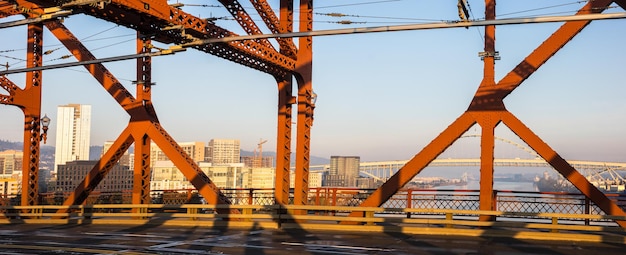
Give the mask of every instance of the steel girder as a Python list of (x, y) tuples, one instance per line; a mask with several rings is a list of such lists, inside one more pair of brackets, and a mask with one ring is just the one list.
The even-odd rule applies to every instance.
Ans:
[[(307, 204), (308, 196), (308, 190), (310, 158), (310, 140), (311, 128), (313, 124), (314, 98), (314, 93), (312, 87), (312, 37), (308, 37), (303, 37), (299, 39), (299, 49), (297, 53), (296, 70), (295, 77), (298, 84), (298, 91), (297, 100), (298, 104), (297, 113), (297, 129), (295, 173), (294, 196), (294, 205), (303, 205)], [(313, 13), (313, 0), (300, 0), (300, 20), (299, 31), (304, 32), (312, 31)]]
[[(495, 210), (493, 195), (494, 128), (501, 122), (507, 126), (555, 169), (607, 214), (612, 215), (626, 216), (625, 212), (592, 184), (582, 175), (511, 113), (506, 109), (503, 100), (508, 95), (547, 61), (584, 28), (592, 21), (571, 21), (565, 23), (501, 80), (496, 83), (494, 79), (494, 54), (488, 53), (495, 53), (495, 26), (487, 26), (485, 33), (485, 47), (484, 72), (483, 79), (467, 111), (465, 112), (417, 154), (386, 182), (367, 198), (360, 206), (367, 207), (379, 207), (390, 198), (416, 175), (475, 124), (479, 124), (482, 130), (481, 143), (481, 167), (480, 210)], [(613, 1), (608, 0), (590, 1), (576, 13), (578, 14), (599, 13), (605, 10)], [(485, 0), (486, 14), (486, 19), (495, 19), (495, 0)], [(616, 221), (621, 226), (626, 228), (626, 221)], [(626, 1), (615, 1), (623, 8)], [(359, 216), (361, 212), (354, 212), (349, 216)], [(480, 220), (489, 220), (487, 216)]]
[[(281, 77), (275, 76), (278, 86), (278, 97), (277, 138), (275, 184), (274, 190), (275, 198), (275, 203), (284, 205), (289, 204), (290, 192), (291, 158), (292, 114), (293, 108), (292, 106), (296, 101), (293, 95), (293, 79), (291, 74), (286, 74)], [(262, 16), (274, 34), (276, 30), (290, 32), (293, 30), (293, 0), (280, 0), (280, 20), (277, 21), (269, 16), (275, 17), (271, 9), (264, 0), (255, 1), (251, 0), (257, 9), (262, 9), (266, 15)], [(296, 50), (292, 40), (290, 46), (286, 39), (279, 39), (280, 47), (280, 51), (284, 54), (291, 57), (295, 57)], [(259, 6), (254, 2), (260, 2)]]
[[(265, 23), (272, 33), (288, 33), (292, 32), (293, 16), (293, 0), (281, 0), (280, 5), (280, 19), (278, 18), (269, 5), (266, 0), (250, 0), (253, 5)], [(286, 56), (296, 59), (297, 49), (292, 39), (285, 38), (277, 38), (280, 48), (280, 52)], [(282, 24), (292, 24), (287, 27)]]
[[(166, 1), (152, 0), (112, 0), (102, 1), (95, 4), (83, 1), (71, 1), (58, 5), (56, 0), (16, 0), (13, 8), (8, 6), (9, 1), (0, 1), (0, 7), (5, 6), (8, 11), (12, 8), (16, 9), (18, 13), (28, 13), (32, 16), (42, 16), (41, 9), (45, 8), (58, 7), (65, 10), (72, 10), (73, 14), (83, 13), (92, 16), (134, 29), (145, 35), (153, 36), (153, 40), (165, 43), (183, 44), (198, 39), (229, 37), (238, 35), (212, 23), (211, 21), (193, 16), (175, 7), (168, 5)], [(218, 56), (257, 70), (273, 75), (281, 75), (292, 72), (295, 68), (295, 60), (278, 52), (268, 43), (260, 43), (256, 41), (240, 41), (199, 46), (194, 48)], [(248, 18), (238, 18), (238, 20), (249, 22), (242, 25), (245, 29), (255, 26), (253, 22)], [(234, 0), (223, 1), (237, 3)], [(33, 3), (35, 3), (39, 9), (33, 7)], [(238, 17), (242, 16), (237, 12)]]
[[(81, 2), (68, 2), (61, 5), (60, 9), (70, 9), (75, 13), (81, 12), (133, 28), (157, 40), (167, 43), (183, 43), (196, 38), (215, 38), (236, 35), (210, 23), (187, 14), (173, 7), (164, 5), (160, 2), (116, 1), (108, 1), (97, 4), (85, 4)], [(200, 46), (199, 49), (237, 62), (271, 74), (277, 79), (282, 100), (279, 106), (279, 113), (286, 118), (279, 118), (279, 126), (286, 127), (283, 131), (279, 131), (278, 156), (283, 159), (277, 165), (282, 168), (281, 173), (284, 186), (288, 192), (289, 182), (287, 177), (289, 173), (290, 147), (280, 146), (291, 143), (291, 106), (295, 101), (291, 95), (291, 72), (297, 74), (295, 57), (296, 51), (293, 40), (282, 38), (278, 40), (281, 47), (281, 54), (277, 54), (269, 42), (259, 46), (255, 41), (238, 42)], [(130, 109), (141, 104), (141, 100), (135, 100), (113, 77), (102, 65), (91, 65), (88, 69), (120, 104), (131, 114)], [(52, 1), (28, 1), (18, 0), (15, 5), (0, 0), (4, 16), (19, 14), (29, 17), (38, 17), (43, 15), (42, 10), (47, 7), (56, 7)], [(293, 25), (293, 0), (281, 0), (281, 15), (278, 27), (278, 31), (291, 32)], [(308, 89), (307, 95), (300, 101), (309, 112), (305, 116), (303, 123), (307, 123), (298, 136), (305, 137), (308, 149), (310, 128), (312, 122), (311, 89)], [(276, 24), (270, 6), (263, 0), (253, 2), (257, 9), (263, 12), (262, 16), (272, 31), (276, 31)], [(237, 1), (222, 1), (234, 13), (244, 18), (237, 19), (249, 33), (260, 33), (254, 23), (248, 24), (251, 20), (241, 13), (242, 9), (230, 6)], [(80, 46), (72, 53), (80, 60), (93, 58), (84, 47)], [(180, 31), (164, 29), (165, 23), (171, 27), (180, 26)], [(13, 97), (1, 95), (2, 101), (11, 101)], [(98, 172), (106, 174), (107, 169), (94, 169), (92, 173)], [(303, 79), (299, 79), (299, 84), (310, 87), (310, 81), (302, 83)], [(310, 28), (312, 16), (310, 12), (306, 26)], [(309, 37), (309, 51), (306, 58), (311, 60), (310, 41)], [(146, 112), (150, 112), (151, 107), (144, 107)], [(308, 171), (308, 160), (302, 160), (307, 163), (305, 167)], [(82, 195), (72, 203), (77, 203)], [(156, 121), (156, 114), (151, 117)], [(309, 154), (308, 151), (299, 157)], [(298, 70), (306, 72), (306, 68)], [(84, 189), (88, 192), (92, 187)], [(311, 2), (304, 5), (312, 6)], [(311, 77), (305, 73), (304, 77)]]
[[(13, 105), (18, 107), (23, 111), (24, 115), (23, 151), (21, 205), (34, 205), (38, 204), (38, 182), (40, 146), (41, 136), (40, 130), (42, 86), (42, 71), (33, 71), (26, 74), (25, 88), (21, 89), (14, 83), (4, 76), (0, 76), (0, 87), (8, 92), (10, 95), (0, 95), (0, 104)], [(36, 67), (42, 65), (43, 47), (43, 26), (40, 24), (30, 24), (28, 27), (28, 37), (26, 63), (27, 67)]]
[[(210, 180), (198, 166), (160, 125), (154, 114), (150, 100), (150, 86), (145, 83), (138, 87), (138, 100), (133, 97), (103, 65), (98, 64), (84, 66), (102, 85), (126, 111), (131, 117), (129, 125), (112, 146), (92, 169), (85, 179), (64, 203), (66, 205), (79, 204), (83, 203), (91, 191), (95, 188), (134, 141), (140, 141), (139, 146), (142, 162), (150, 157), (145, 156), (150, 137), (153, 140), (207, 201), (214, 204), (229, 204), (229, 201)], [(46, 22), (48, 28), (79, 61), (96, 59), (59, 21)], [(150, 183), (145, 181), (149, 173), (149, 164), (143, 164), (134, 171), (140, 171), (136, 180), (142, 179), (141, 183), (136, 183), (134, 189), (139, 194), (133, 194), (133, 200), (145, 203)], [(142, 59), (142, 72), (138, 74), (138, 78), (150, 81), (148, 69), (145, 65), (150, 63), (147, 59)]]
[[(262, 34), (262, 32), (250, 16), (240, 4), (237, 0), (219, 0), (239, 24), (246, 32), (247, 34), (251, 35), (258, 34)], [(274, 47), (269, 41), (268, 39), (260, 39), (255, 41), (268, 48), (273, 49), (275, 52), (276, 50)]]
[[(150, 157), (150, 149), (151, 141), (150, 137), (145, 134), (138, 137), (134, 137), (135, 150), (134, 155), (134, 172), (133, 185), (132, 204), (150, 204), (151, 200), (150, 191), (151, 172)], [(151, 88), (152, 84), (151, 77), (151, 57), (137, 58), (136, 85), (136, 92), (137, 100), (141, 101), (149, 115), (154, 119), (158, 121), (157, 116), (152, 105), (151, 96)], [(146, 53), (150, 51), (150, 40), (138, 33), (136, 42), (138, 53)]]

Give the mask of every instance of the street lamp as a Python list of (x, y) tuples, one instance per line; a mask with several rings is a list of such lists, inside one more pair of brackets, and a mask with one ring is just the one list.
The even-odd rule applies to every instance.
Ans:
[(45, 114), (43, 118), (41, 118), (41, 124), (43, 131), (43, 132), (40, 137), (40, 141), (41, 139), (44, 143), (45, 144), (47, 140), (47, 133), (48, 129), (51, 119), (46, 115)]
[(312, 91), (311, 97), (311, 101), (314, 106), (317, 100), (318, 96), (315, 92), (314, 92)]

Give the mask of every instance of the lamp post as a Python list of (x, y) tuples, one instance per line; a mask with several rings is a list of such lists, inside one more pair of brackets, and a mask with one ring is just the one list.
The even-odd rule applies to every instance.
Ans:
[(41, 118), (41, 124), (43, 132), (40, 137), (40, 138), (43, 142), (45, 144), (47, 140), (47, 133), (48, 129), (51, 119), (46, 115), (45, 114), (43, 118)]
[(312, 102), (313, 108), (318, 98), (318, 95), (314, 92), (312, 90), (311, 99)]

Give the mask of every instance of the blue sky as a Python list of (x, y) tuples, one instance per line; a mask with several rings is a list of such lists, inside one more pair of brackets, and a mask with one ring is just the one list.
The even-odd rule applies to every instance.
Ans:
[[(474, 28), (432, 30), (318, 37), (314, 39), (313, 85), (318, 97), (312, 136), (311, 153), (316, 156), (347, 155), (361, 156), (363, 161), (409, 159), (465, 111), (482, 77), (482, 63), (477, 54), (483, 49), (482, 29)], [(505, 100), (506, 107), (565, 158), (579, 160), (626, 161), (626, 93), (624, 65), (626, 54), (623, 45), (626, 34), (626, 20), (594, 21)], [(275, 82), (271, 76), (195, 50), (188, 50), (177, 55), (153, 58), (153, 101), (162, 124), (177, 141), (208, 141), (213, 138), (240, 139), (244, 150), (253, 150), (261, 137), (270, 141), (263, 146), (265, 151), (275, 151), (277, 94)], [(92, 104), (92, 146), (115, 139), (127, 124), (129, 117), (82, 67), (44, 71), (43, 112), (53, 119), (48, 145), (54, 145), (56, 106), (71, 103)], [(314, 30), (457, 20), (456, 0), (434, 1), (317, 0), (315, 13), (342, 13), (354, 16), (338, 18), (315, 14)], [(76, 15), (65, 19), (64, 24), (85, 43), (98, 58), (135, 53), (134, 31), (86, 16)], [(496, 47), (502, 58), (496, 65), (496, 80), (500, 79), (561, 25), (557, 23), (501, 26), (497, 28)], [(573, 13), (584, 4), (573, 1), (522, 1), (500, 0), (496, 11), (507, 18), (538, 15), (565, 15)], [(25, 64), (14, 58), (25, 58), (25, 27), (0, 29), (0, 37), (5, 38), (0, 45), (0, 63), (10, 62), (12, 68), (21, 68)], [(0, 105), (0, 140), (21, 141), (23, 116), (17, 107)], [(134, 60), (105, 64), (132, 93), (135, 67)], [(229, 16), (223, 8), (187, 6), (183, 10), (201, 17)], [(475, 19), (484, 18), (484, 1), (469, 0)], [(69, 53), (62, 48), (44, 58), (45, 64), (63, 63), (58, 58)], [(216, 24), (243, 35), (234, 20), (217, 20)], [(61, 47), (54, 37), (46, 32), (43, 42), (46, 50)], [(518, 141), (505, 127), (498, 127), (496, 135)], [(23, 87), (24, 74), (10, 74), (9, 79)], [(189, 4), (220, 5), (216, 0), (206, 1), (180, 1)], [(347, 20), (366, 23), (345, 26), (328, 22)], [(278, 0), (269, 0), (272, 6), (278, 8)], [(472, 128), (469, 133), (479, 133), (479, 128)], [(10, 21), (18, 18), (5, 18), (1, 22)], [(251, 6), (247, 1), (239, 1), (245, 6)], [(467, 155), (478, 155), (466, 149)], [(615, 7), (612, 12), (624, 10)]]

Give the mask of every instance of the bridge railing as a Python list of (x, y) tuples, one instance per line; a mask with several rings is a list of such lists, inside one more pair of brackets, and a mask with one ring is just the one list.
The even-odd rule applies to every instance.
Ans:
[[(494, 196), (496, 211), (501, 211), (527, 213), (556, 213), (598, 215), (604, 214), (598, 207), (581, 194), (563, 193), (529, 192), (495, 190)], [(479, 210), (479, 190), (444, 190), (422, 189), (402, 189), (380, 207), (398, 209), (436, 209)], [(358, 206), (375, 190), (369, 189), (330, 187), (310, 188), (308, 205), (327, 206)], [(222, 189), (222, 193), (229, 197), (232, 205), (274, 205), (274, 189)], [(203, 200), (195, 190), (154, 190), (152, 194), (152, 204), (176, 205), (189, 204), (204, 204)], [(86, 204), (131, 204), (132, 193), (128, 191), (115, 193), (101, 193), (95, 192), (87, 199)], [(59, 193), (48, 193), (40, 195), (40, 205), (61, 205), (69, 194)], [(609, 198), (617, 203), (622, 209), (626, 210), (626, 194), (606, 194)], [(3, 198), (1, 205), (19, 205), (19, 198)], [(401, 214), (397, 211), (385, 211), (390, 214)]]
[[(575, 240), (626, 243), (626, 229), (609, 224), (588, 226), (583, 223), (589, 221), (607, 221), (626, 220), (626, 216), (614, 216), (581, 214), (543, 213), (440, 209), (397, 208), (340, 206), (294, 205), (213, 205), (195, 204), (173, 205), (153, 204), (143, 205), (121, 204), (99, 204), (75, 206), (45, 205), (37, 206), (0, 206), (0, 224), (91, 224), (144, 225), (170, 225), (226, 228), (328, 230), (420, 234), (437, 234), (487, 237), (492, 236), (546, 240), (557, 240), (570, 241)], [(219, 214), (218, 209), (236, 209), (242, 213)], [(494, 219), (490, 221), (481, 221), (480, 216), (489, 216)], [(408, 218), (395, 215), (387, 212), (413, 216)], [(533, 222), (519, 218), (534, 218)]]

